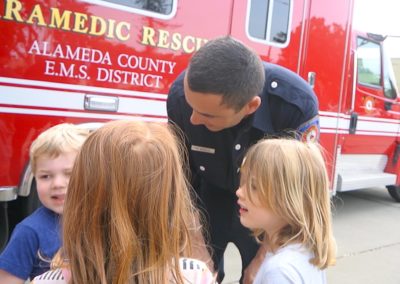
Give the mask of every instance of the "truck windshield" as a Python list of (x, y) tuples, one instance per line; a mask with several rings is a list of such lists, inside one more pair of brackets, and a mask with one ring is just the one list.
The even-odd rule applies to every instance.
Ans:
[(357, 40), (357, 53), (358, 81), (359, 83), (369, 85), (375, 87), (381, 87), (381, 52), (380, 45), (377, 43), (364, 38), (359, 37)]
[(397, 88), (396, 79), (395, 77), (390, 55), (387, 51), (385, 47), (385, 40), (383, 43), (383, 53), (384, 71), (383, 69), (384, 75), (384, 91), (385, 97), (393, 99), (399, 97), (399, 92)]
[(365, 38), (359, 37), (357, 40), (357, 62), (358, 82), (361, 84), (368, 85), (372, 87), (383, 88), (385, 97), (391, 99), (396, 99), (398, 96), (398, 92), (393, 68), (389, 54), (386, 51), (384, 37), (379, 38), (382, 44)]

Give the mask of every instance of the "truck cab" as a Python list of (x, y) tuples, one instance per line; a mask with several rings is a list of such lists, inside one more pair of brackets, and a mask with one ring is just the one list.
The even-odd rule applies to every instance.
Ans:
[(398, 160), (400, 154), (399, 135), (400, 105), (400, 99), (390, 58), (385, 49), (385, 36), (355, 31), (352, 41), (352, 58), (351, 63), (352, 79), (349, 83), (347, 94), (343, 106), (345, 115), (348, 115), (348, 133), (342, 133), (338, 134), (337, 172), (336, 191), (345, 191), (377, 186), (387, 186), (390, 194), (396, 201), (400, 201), (400, 193), (398, 185), (400, 181), (398, 174), (400, 170)]

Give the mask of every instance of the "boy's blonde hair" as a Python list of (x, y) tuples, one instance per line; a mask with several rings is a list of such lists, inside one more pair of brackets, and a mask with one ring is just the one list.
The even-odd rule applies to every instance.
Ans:
[(73, 124), (68, 123), (64, 123), (52, 127), (43, 132), (35, 139), (31, 145), (30, 150), (30, 164), (32, 171), (32, 173), (36, 174), (36, 170), (37, 162), (38, 158), (45, 155), (51, 158), (56, 158), (61, 154), (74, 151), (78, 151), (89, 134), (89, 131), (83, 128)]
[(180, 256), (190, 252), (190, 235), (193, 229), (195, 212), (184, 173), (183, 149), (167, 125), (149, 122), (131, 121), (113, 121), (106, 124), (91, 134), (84, 144), (76, 159), (70, 182), (63, 218), (63, 240), (65, 257), (68, 259), (72, 274), (72, 283), (169, 283), (171, 275), (175, 276), (176, 283), (184, 283), (178, 265)]
[(253, 231), (257, 239), (265, 241), (273, 251), (290, 243), (301, 243), (312, 251), (314, 255), (310, 262), (322, 270), (335, 262), (336, 247), (332, 230), (329, 185), (329, 180), (324, 159), (319, 146), (314, 143), (307, 144), (296, 140), (280, 138), (282, 139), (268, 139), (262, 140), (249, 149), (241, 169), (241, 174), (245, 183), (246, 192), (252, 203), (252, 194), (256, 194), (262, 205), (285, 219), (288, 224), (274, 235), (268, 235), (265, 231), (258, 229)]

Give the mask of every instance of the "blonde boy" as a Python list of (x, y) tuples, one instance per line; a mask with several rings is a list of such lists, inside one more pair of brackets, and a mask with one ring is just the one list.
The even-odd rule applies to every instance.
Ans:
[(8, 244), (0, 256), (0, 283), (24, 283), (28, 278), (32, 278), (48, 270), (51, 259), (60, 247), (59, 218), (63, 211), (64, 201), (71, 172), (78, 151), (88, 135), (88, 131), (76, 125), (64, 123), (50, 128), (39, 135), (30, 147), (30, 164), (36, 181), (38, 196), (43, 206), (38, 209), (16, 226)]

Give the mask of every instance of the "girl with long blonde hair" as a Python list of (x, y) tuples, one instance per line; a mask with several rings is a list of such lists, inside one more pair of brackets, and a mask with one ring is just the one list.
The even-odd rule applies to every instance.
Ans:
[(266, 256), (256, 276), (254, 283), (297, 283), (326, 283), (325, 269), (335, 262), (336, 247), (332, 230), (329, 188), (329, 181), (323, 155), (318, 145), (314, 143), (305, 143), (295, 140), (283, 138), (279, 139), (266, 139), (260, 141), (249, 149), (241, 167), (241, 185), (237, 191), (240, 218), (241, 223), (252, 230), (256, 238), (266, 249)]
[[(190, 255), (191, 242), (190, 237), (196, 229), (194, 221), (197, 213), (192, 204), (187, 182), (184, 173), (182, 152), (178, 143), (169, 126), (151, 122), (115, 121), (107, 123), (89, 136), (77, 158), (72, 174), (63, 217), (63, 249), (61, 253), (68, 269), (48, 272), (57, 274), (66, 281), (53, 283), (116, 283), (120, 284), (135, 283), (210, 283), (212, 277), (205, 264), (197, 260), (181, 258)], [(35, 283), (42, 283), (39, 278)]]

